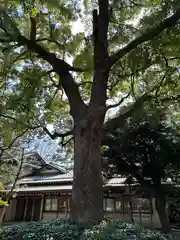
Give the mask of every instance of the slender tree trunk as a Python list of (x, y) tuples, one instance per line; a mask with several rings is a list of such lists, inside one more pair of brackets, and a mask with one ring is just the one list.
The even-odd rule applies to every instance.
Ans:
[(84, 125), (79, 123), (75, 126), (74, 145), (74, 177), (72, 197), (72, 204), (71, 217), (73, 221), (84, 224), (88, 225), (95, 224), (99, 222), (103, 219), (103, 184), (101, 168), (101, 145), (102, 131), (104, 116), (100, 116), (99, 114), (95, 115), (95, 119), (88, 121), (84, 121)]
[(165, 233), (169, 233), (171, 230), (168, 216), (166, 210), (166, 200), (164, 194), (156, 194), (156, 209), (158, 213), (161, 224), (162, 230)]
[[(16, 186), (16, 184), (17, 182), (22, 169), (24, 157), (24, 149), (22, 149), (22, 153), (20, 161), (20, 165), (18, 170), (13, 184), (10, 191), (7, 194), (7, 196), (3, 196), (7, 199), (5, 200), (8, 201), (11, 199), (13, 192), (13, 191)], [(2, 225), (4, 217), (6, 213), (7, 209), (7, 207), (3, 206), (0, 212), (0, 226)]]
[(0, 212), (0, 226), (2, 226), (3, 221), (6, 211), (7, 207), (3, 206)]

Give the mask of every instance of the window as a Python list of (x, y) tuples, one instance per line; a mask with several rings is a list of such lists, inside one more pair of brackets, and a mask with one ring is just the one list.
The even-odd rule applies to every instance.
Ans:
[(52, 211), (56, 212), (57, 210), (57, 209), (58, 203), (57, 205), (58, 201), (57, 200), (59, 199), (55, 198), (46, 198), (45, 201), (44, 210), (48, 212)]
[(59, 199), (58, 204), (58, 211), (61, 212), (66, 212), (66, 200), (64, 199)]
[(122, 200), (119, 199), (115, 199), (115, 208), (116, 212), (122, 212)]
[(132, 206), (133, 212), (149, 213), (153, 212), (152, 211), (152, 204), (150, 199), (142, 198), (133, 198), (132, 201)]
[(55, 199), (51, 199), (51, 210), (53, 211), (57, 211), (57, 199), (53, 198)]
[[(117, 198), (119, 199), (113, 198), (104, 198), (103, 204), (103, 208), (105, 212), (120, 212), (125, 214), (130, 212), (130, 200), (129, 196), (122, 196), (122, 198)], [(135, 213), (152, 213), (152, 204), (150, 199), (140, 198), (134, 198), (131, 200), (132, 206), (132, 212)]]
[(123, 213), (126, 214), (130, 212), (130, 202), (131, 198), (128, 196), (123, 196)]
[(122, 199), (106, 198), (104, 198), (103, 207), (104, 211), (107, 212), (122, 212), (122, 206), (123, 208), (122, 203)]
[(50, 211), (51, 209), (51, 199), (45, 199), (45, 211)]
[(115, 210), (115, 204), (113, 203), (115, 203), (113, 198), (104, 198), (103, 206), (104, 204), (103, 208), (104, 206), (104, 211), (109, 212), (114, 212)]

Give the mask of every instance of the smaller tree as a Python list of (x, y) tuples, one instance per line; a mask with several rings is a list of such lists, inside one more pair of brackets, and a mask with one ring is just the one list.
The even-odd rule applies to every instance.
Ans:
[(6, 211), (6, 207), (8, 207), (8, 203), (11, 198), (12, 198), (13, 192), (15, 188), (23, 167), (24, 153), (24, 149), (22, 149), (21, 156), (19, 160), (17, 160), (18, 162), (18, 169), (14, 178), (14, 179), (11, 189), (8, 191), (3, 191), (2, 186), (3, 186), (1, 182), (0, 186), (1, 185), (0, 201), (0, 205), (2, 205), (2, 206), (0, 214), (0, 226), (2, 225), (3, 219), (5, 215)]
[(103, 143), (104, 145), (108, 146), (108, 150), (104, 151), (104, 167), (106, 167), (113, 164), (115, 167), (111, 174), (115, 173), (127, 174), (135, 177), (143, 189), (148, 190), (156, 200), (156, 206), (163, 232), (169, 232), (170, 228), (169, 221), (166, 210), (166, 190), (165, 185), (161, 182), (169, 177), (172, 172), (170, 169), (179, 165), (180, 149), (180, 138), (172, 127), (167, 127), (162, 121), (158, 122), (151, 119), (147, 120), (143, 119), (140, 123), (133, 123), (123, 130), (117, 129), (110, 133), (106, 133)]

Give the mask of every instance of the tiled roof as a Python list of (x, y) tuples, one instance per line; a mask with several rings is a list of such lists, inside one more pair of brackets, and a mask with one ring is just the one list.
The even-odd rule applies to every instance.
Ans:
[(105, 181), (105, 185), (108, 186), (113, 186), (111, 185), (115, 186), (117, 185), (118, 186), (123, 185), (123, 187), (127, 178), (115, 177), (117, 178), (112, 178)]
[[(41, 183), (64, 182), (72, 182), (73, 180), (73, 171), (69, 171), (68, 173), (64, 174), (58, 174), (54, 176), (33, 176), (24, 178), (18, 181), (19, 184), (37, 183)], [(114, 177), (114, 178), (109, 179), (105, 181), (104, 185), (107, 186), (124, 186), (127, 178), (123, 177), (125, 178), (118, 177)]]
[(55, 182), (62, 182), (73, 181), (73, 171), (69, 171), (68, 173), (63, 174), (59, 174), (52, 176), (33, 176), (24, 178), (18, 181), (19, 184), (32, 183), (46, 183), (50, 182), (48, 183)]
[(63, 173), (66, 173), (67, 172), (65, 168), (62, 167), (62, 166), (55, 162), (47, 162), (47, 165), (51, 166), (56, 169)]
[(66, 173), (67, 172), (65, 168), (60, 165), (59, 163), (50, 161), (50, 162), (45, 160), (36, 152), (30, 152), (25, 154), (25, 158), (24, 165), (28, 165), (38, 169), (44, 166), (48, 165), (58, 170), (63, 173)]
[[(16, 187), (15, 192), (34, 192), (43, 191), (68, 190), (72, 190), (72, 185), (62, 185), (58, 186), (41, 186), (35, 187), (37, 186), (29, 187), (23, 187), (17, 188)], [(41, 180), (41, 183), (42, 182), (46, 182), (44, 181), (51, 182), (61, 182), (65, 180), (67, 181), (71, 180), (71, 181), (73, 180), (72, 176), (72, 172), (67, 173), (69, 174), (65, 174), (54, 176), (52, 177), (51, 176), (51, 180)], [(104, 187), (115, 186), (125, 186), (125, 184), (126, 178), (113, 178), (108, 180), (104, 183)], [(26, 180), (26, 184), (31, 182)], [(20, 182), (21, 184), (25, 182)], [(56, 179), (55, 179), (56, 176), (58, 178)], [(37, 181), (39, 182), (40, 182), (40, 180)], [(37, 182), (36, 181), (32, 181), (35, 182)], [(54, 179), (52, 179), (53, 178), (54, 177)], [(70, 176), (72, 177), (69, 177)]]
[[(18, 193), (23, 192), (32, 192), (49, 191), (59, 191), (68, 190), (72, 190), (72, 185), (58, 185), (53, 186), (44, 186), (22, 187), (18, 187), (14, 189), (14, 192)], [(112, 178), (105, 182), (104, 187), (114, 186), (116, 187), (125, 186), (126, 184), (125, 185), (126, 178)], [(135, 185), (134, 183), (133, 185)], [(7, 191), (6, 189), (5, 191)]]

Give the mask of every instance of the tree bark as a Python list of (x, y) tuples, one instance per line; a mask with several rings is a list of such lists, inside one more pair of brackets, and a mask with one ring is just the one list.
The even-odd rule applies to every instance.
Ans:
[(160, 222), (161, 222), (162, 231), (165, 233), (170, 233), (171, 231), (169, 220), (166, 210), (166, 200), (164, 194), (159, 193), (157, 194), (156, 195), (156, 209), (158, 213)]
[(87, 117), (85, 121), (81, 121), (75, 125), (74, 146), (74, 178), (73, 185), (72, 198), (71, 217), (73, 221), (87, 225), (95, 224), (99, 222), (103, 219), (103, 184), (101, 168), (101, 146), (102, 130), (104, 118), (104, 114), (98, 113), (95, 114), (95, 118), (91, 119), (92, 115)]
[(6, 208), (7, 207), (3, 206), (0, 212), (0, 226), (2, 226), (2, 223), (6, 212)]

